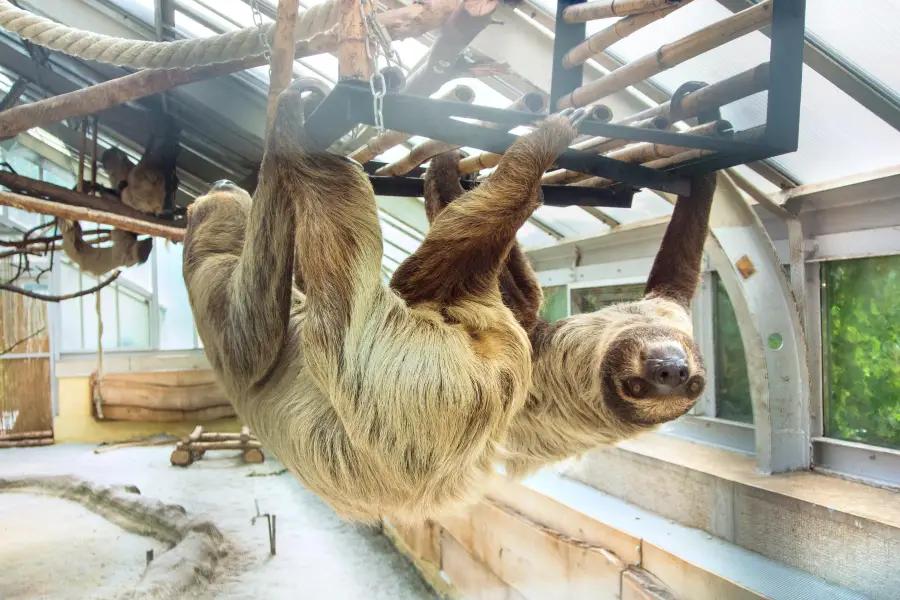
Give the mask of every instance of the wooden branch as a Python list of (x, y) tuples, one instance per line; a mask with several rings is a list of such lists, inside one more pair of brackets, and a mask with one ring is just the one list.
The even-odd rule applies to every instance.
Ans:
[(340, 0), (340, 19), (338, 27), (338, 47), (339, 81), (367, 81), (371, 78), (373, 71), (373, 62), (369, 59), (367, 48), (369, 41), (366, 34), (366, 27), (361, 13), (361, 9), (368, 12), (367, 4), (374, 6), (374, 0)]
[(0, 170), (0, 184), (14, 191), (28, 195), (48, 198), (54, 201), (66, 204), (114, 214), (134, 220), (139, 220), (174, 228), (186, 225), (159, 219), (116, 201), (71, 190), (51, 183), (17, 175), (9, 172)]
[[(46, 327), (44, 326), (23, 338), (15, 342), (4, 350), (0, 351), (0, 356), (10, 353), (13, 350), (20, 345), (36, 337), (45, 331)], [(3, 439), (1, 435), (0, 439)]]
[[(643, 164), (657, 159), (669, 157), (685, 151), (684, 147), (673, 146), (649, 143), (645, 142), (631, 145), (619, 150), (605, 154), (607, 157), (625, 162)], [(688, 129), (682, 133), (715, 137), (731, 137), (734, 133), (730, 122), (723, 120), (719, 120)], [(556, 184), (566, 182), (573, 182), (587, 179), (591, 176), (577, 172), (563, 169), (559, 169), (545, 174), (542, 178), (542, 184)], [(605, 179), (597, 177), (592, 179)]]
[[(769, 63), (766, 62), (744, 72), (689, 93), (683, 97), (681, 104), (680, 117), (686, 119), (696, 116), (702, 112), (723, 106), (768, 89), (769, 81)], [(669, 116), (671, 109), (671, 102), (666, 102), (635, 114), (622, 121), (621, 124), (631, 124), (637, 121), (660, 115)]]
[[(401, 176), (408, 173), (423, 163), (436, 156), (445, 152), (459, 148), (460, 145), (447, 143), (437, 140), (426, 140), (416, 146), (403, 158), (377, 170), (375, 175), (394, 176)], [(536, 113), (543, 111), (547, 105), (547, 97), (542, 94), (532, 92), (524, 94), (507, 108), (513, 110), (519, 110)], [(498, 125), (494, 123), (481, 122), (480, 125), (494, 129), (499, 129)]]
[(56, 201), (39, 199), (10, 192), (0, 191), (0, 205), (10, 206), (30, 212), (54, 216), (71, 220), (89, 221), (140, 234), (163, 238), (176, 242), (184, 241), (185, 228), (159, 224), (157, 220), (145, 219), (139, 220), (104, 211), (61, 203)]
[[(363, 146), (351, 153), (349, 157), (363, 164), (392, 148), (408, 140), (412, 135), (397, 131), (385, 131), (384, 133), (371, 139)], [(464, 85), (458, 85), (437, 97), (439, 99), (448, 99), (472, 104), (475, 98), (475, 94), (471, 87)]]
[[(239, 60), (189, 69), (150, 69), (94, 85), (80, 90), (12, 108), (0, 114), (0, 139), (8, 139), (32, 128), (74, 117), (91, 114), (172, 89), (178, 86), (223, 76), (267, 64), (263, 56), (254, 56)], [(417, 37), (437, 28), (457, 9), (460, 0), (425, 0), (379, 14), (379, 21), (395, 41)], [(331, 52), (338, 48), (337, 27), (295, 45), (295, 58)], [(464, 4), (478, 4), (480, 0), (463, 0)]]
[(243, 449), (258, 449), (262, 447), (261, 442), (254, 440), (245, 441), (241, 440), (229, 440), (227, 441), (222, 441), (206, 442), (200, 441), (181, 446), (177, 449), (192, 451), (219, 450)]
[(563, 11), (563, 20), (568, 23), (577, 23), (614, 17), (621, 17), (659, 10), (678, 4), (681, 0), (595, 0), (590, 2), (570, 6)]
[(559, 100), (557, 109), (588, 105), (695, 57), (701, 54), (763, 27), (771, 21), (772, 9), (772, 0), (765, 1), (704, 28), (677, 41), (661, 46), (657, 51), (624, 65), (607, 75), (576, 89)]
[(91, 288), (70, 294), (60, 295), (47, 295), (29, 291), (9, 284), (0, 284), (0, 290), (3, 290), (19, 294), (36, 299), (49, 302), (58, 302), (92, 294), (100, 290), (111, 283), (118, 278), (121, 272), (117, 270), (113, 275), (99, 284)]
[(278, 96), (291, 83), (294, 60), (294, 33), (298, 10), (298, 0), (279, 0), (271, 59), (271, 70), (268, 94), (267, 117), (267, 135), (271, 128), (274, 119)]
[(30, 439), (50, 438), (53, 437), (53, 430), (45, 430), (41, 431), (10, 433), (0, 434), (0, 441), (8, 441)]
[(442, 26), (436, 36), (425, 62), (408, 77), (407, 84), (403, 91), (407, 94), (418, 95), (429, 95), (455, 76), (454, 72), (461, 53), (474, 39), (482, 31), (492, 23), (494, 12), (499, 5), (498, 0), (468, 0), (460, 3)]
[(602, 53), (610, 46), (683, 6), (689, 4), (694, 0), (682, 0), (678, 2), (673, 2), (662, 8), (648, 12), (631, 15), (617, 21), (613, 24), (589, 37), (566, 54), (563, 59), (563, 67), (570, 68), (577, 66)]

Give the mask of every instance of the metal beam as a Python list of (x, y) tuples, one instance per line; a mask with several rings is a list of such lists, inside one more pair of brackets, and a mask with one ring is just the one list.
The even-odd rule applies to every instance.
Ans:
[[(804, 39), (803, 55), (805, 64), (874, 114), (896, 129), (900, 131), (900, 101), (895, 94), (873, 82), (857, 67), (828, 47), (826, 43), (811, 33), (807, 32)], [(738, 12), (758, 2), (754, 0), (718, 0), (724, 7), (733, 12)], [(771, 28), (767, 27), (759, 31), (767, 36), (771, 36)]]

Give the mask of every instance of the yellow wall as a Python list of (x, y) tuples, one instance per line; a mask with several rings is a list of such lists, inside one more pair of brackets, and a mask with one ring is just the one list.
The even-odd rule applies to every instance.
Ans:
[[(188, 435), (198, 423), (188, 422), (161, 423), (117, 421), (96, 421), (92, 415), (90, 380), (87, 376), (58, 379), (59, 414), (54, 420), (54, 432), (56, 442), (74, 442), (95, 443), (119, 441), (159, 434)], [(203, 422), (204, 429), (217, 432), (240, 432), (240, 422), (235, 418)]]

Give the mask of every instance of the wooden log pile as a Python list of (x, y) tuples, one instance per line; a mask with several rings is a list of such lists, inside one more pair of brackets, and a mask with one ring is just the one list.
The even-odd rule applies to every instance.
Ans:
[(170, 458), (171, 465), (185, 467), (202, 458), (207, 450), (240, 450), (242, 458), (245, 463), (262, 463), (265, 459), (260, 441), (250, 433), (248, 428), (243, 426), (240, 433), (223, 433), (205, 432), (202, 426), (197, 426), (190, 435), (178, 442)]
[(31, 447), (45, 446), (54, 444), (54, 436), (51, 430), (46, 431), (22, 432), (0, 434), (0, 448)]

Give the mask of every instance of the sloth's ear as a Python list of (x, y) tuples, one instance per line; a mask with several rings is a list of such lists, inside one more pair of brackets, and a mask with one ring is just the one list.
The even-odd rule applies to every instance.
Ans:
[(716, 172), (695, 176), (691, 180), (691, 193), (687, 196), (679, 196), (650, 273), (645, 290), (646, 296), (667, 298), (689, 308), (693, 297), (700, 282), (700, 272), (704, 246), (709, 230), (709, 215), (716, 187)]

